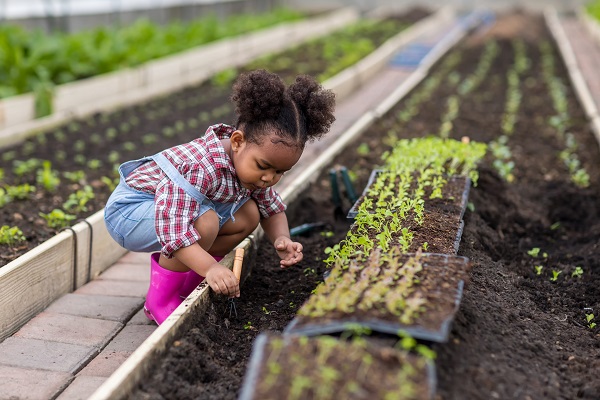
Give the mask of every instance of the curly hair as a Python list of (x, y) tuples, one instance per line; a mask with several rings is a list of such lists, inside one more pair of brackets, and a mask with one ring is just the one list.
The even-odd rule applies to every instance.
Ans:
[[(256, 144), (260, 144), (263, 136), (269, 133), (274, 133), (283, 139), (282, 143), (303, 148), (307, 142), (320, 138), (329, 131), (334, 120), (335, 94), (330, 90), (326, 90), (313, 78), (307, 75), (301, 75), (297, 76), (294, 83), (287, 87), (281, 78), (275, 74), (261, 69), (241, 74), (234, 84), (231, 99), (235, 106), (235, 110), (238, 117), (236, 125), (238, 129), (243, 130), (247, 140)], [(292, 140), (290, 144), (286, 139)]]

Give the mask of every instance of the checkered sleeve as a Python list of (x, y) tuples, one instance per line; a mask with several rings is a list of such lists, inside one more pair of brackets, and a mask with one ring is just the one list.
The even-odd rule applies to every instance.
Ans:
[(183, 189), (176, 185), (170, 179), (165, 179), (157, 187), (155, 202), (155, 210), (156, 230), (158, 239), (162, 246), (162, 252), (167, 258), (172, 258), (175, 251), (181, 248), (186, 247), (196, 242), (200, 239), (200, 235), (194, 227), (193, 223), (199, 212), (201, 204), (193, 198), (185, 193)]
[(257, 202), (258, 208), (260, 213), (263, 218), (267, 218), (275, 214), (285, 211), (287, 207), (279, 195), (271, 186), (267, 188), (255, 191), (252, 194), (252, 198)]

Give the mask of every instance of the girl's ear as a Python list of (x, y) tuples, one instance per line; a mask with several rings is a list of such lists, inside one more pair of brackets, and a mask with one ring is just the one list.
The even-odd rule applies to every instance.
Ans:
[(241, 147), (246, 141), (244, 133), (240, 130), (236, 130), (231, 134), (230, 138), (230, 142), (232, 150), (235, 151), (239, 150)]

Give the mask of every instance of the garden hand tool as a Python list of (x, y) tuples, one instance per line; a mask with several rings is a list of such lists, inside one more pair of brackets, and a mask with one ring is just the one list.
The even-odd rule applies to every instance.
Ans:
[[(239, 283), (240, 281), (241, 273), (243, 262), (244, 252), (244, 248), (237, 248), (235, 254), (233, 268), (233, 272)], [(238, 317), (237, 310), (235, 304), (234, 298), (229, 298), (229, 318), (231, 318), (234, 314), (236, 319)]]
[(351, 182), (349, 174), (347, 169), (345, 166), (341, 166), (339, 170), (346, 190), (346, 193), (351, 203), (354, 204), (358, 199), (358, 197)]
[(296, 236), (311, 232), (313, 230), (317, 228), (323, 227), (325, 224), (324, 222), (316, 222), (312, 223), (306, 223), (295, 227), (290, 229), (290, 236)]
[(346, 219), (346, 214), (342, 208), (342, 202), (339, 189), (337, 177), (337, 171), (334, 167), (329, 171), (332, 194), (332, 202), (334, 206), (334, 215), (335, 219)]

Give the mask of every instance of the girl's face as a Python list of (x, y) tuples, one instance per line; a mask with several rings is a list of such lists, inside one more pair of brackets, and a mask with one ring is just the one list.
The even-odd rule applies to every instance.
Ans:
[(240, 183), (247, 189), (254, 190), (275, 185), (281, 178), (285, 172), (291, 169), (298, 161), (302, 153), (302, 149), (296, 145), (291, 146), (283, 143), (281, 138), (274, 134), (268, 134), (263, 137), (260, 144), (251, 143), (247, 141), (242, 131), (236, 130), (230, 137), (231, 152), (230, 154)]

